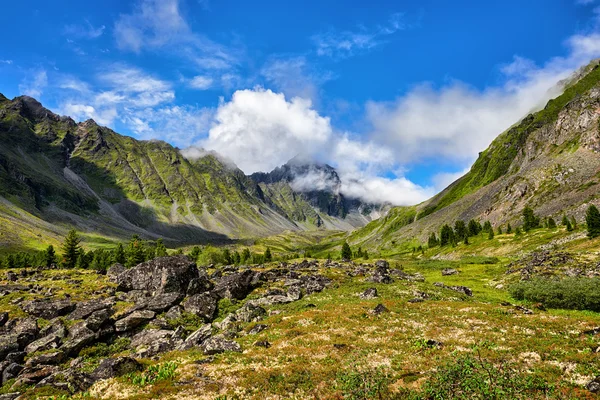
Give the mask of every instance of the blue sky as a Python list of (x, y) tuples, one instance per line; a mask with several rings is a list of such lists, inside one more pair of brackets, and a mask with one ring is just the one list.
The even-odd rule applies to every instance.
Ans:
[[(9, 97), (29, 93), (54, 111), (81, 120), (91, 118), (122, 133), (143, 139), (161, 138), (183, 149), (189, 157), (201, 156), (205, 149), (217, 151), (248, 173), (273, 168), (298, 154), (331, 164), (341, 169), (344, 193), (369, 200), (408, 204), (424, 200), (461, 175), (497, 134), (556, 94), (552, 89), (556, 82), (600, 54), (597, 4), (591, 0), (467, 1), (347, 1), (341, 7), (339, 1), (283, 2), (279, 1), (149, 0), (88, 2), (34, 1), (5, 3), (0, 19), (3, 31), (0, 49), (0, 92)], [(318, 185), (327, 185), (319, 175), (310, 177)]]

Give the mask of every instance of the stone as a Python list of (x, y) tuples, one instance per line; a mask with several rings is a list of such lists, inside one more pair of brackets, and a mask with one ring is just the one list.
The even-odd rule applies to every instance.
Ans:
[(22, 351), (19, 351), (8, 354), (5, 360), (7, 362), (12, 363), (23, 364), (25, 357), (27, 353)]
[(459, 271), (455, 269), (451, 268), (445, 268), (444, 270), (443, 268), (441, 272), (442, 276), (447, 276), (459, 274)]
[(158, 294), (137, 304), (134, 309), (141, 310), (150, 310), (156, 312), (162, 312), (166, 310), (179, 303), (183, 299), (184, 295), (182, 293), (174, 292), (169, 293), (164, 293)]
[(393, 281), (389, 273), (389, 269), (382, 267), (377, 267), (370, 277), (369, 277), (368, 281), (376, 283), (391, 284)]
[(149, 346), (155, 343), (170, 340), (173, 336), (173, 331), (158, 329), (146, 329), (134, 335), (130, 344), (131, 348), (135, 349), (141, 346)]
[(225, 339), (223, 336), (219, 335), (218, 336), (214, 336), (207, 339), (200, 345), (205, 355), (212, 355), (230, 351), (235, 352), (242, 352), (240, 345), (236, 342), (231, 340)]
[(8, 312), (0, 312), (0, 327), (2, 327), (5, 325), (9, 318)]
[(210, 322), (214, 319), (217, 308), (217, 300), (212, 294), (208, 293), (202, 293), (189, 297), (183, 304), (184, 310), (188, 312), (192, 313), (202, 318), (207, 322)]
[(45, 351), (57, 348), (61, 345), (62, 340), (58, 335), (54, 334), (50, 334), (46, 336), (34, 341), (25, 347), (25, 352), (29, 354), (40, 351)]
[(145, 310), (141, 310), (135, 311), (126, 317), (115, 322), (115, 328), (116, 332), (125, 332), (133, 329), (153, 319), (156, 315), (153, 311)]
[(118, 289), (122, 291), (141, 290), (152, 292), (155, 294), (175, 292), (185, 294), (191, 280), (199, 277), (199, 273), (195, 263), (190, 260), (187, 256), (180, 255), (178, 256), (159, 257), (149, 261), (142, 263), (119, 274), (117, 278)]
[(95, 380), (107, 379), (120, 376), (139, 371), (143, 369), (142, 365), (134, 359), (129, 357), (118, 357), (116, 358), (109, 358), (102, 360), (98, 366), (91, 375)]
[(593, 393), (600, 393), (600, 376), (598, 376), (587, 384), (586, 387), (587, 390)]
[(182, 316), (182, 312), (183, 310), (181, 306), (177, 305), (172, 307), (171, 307), (164, 316), (167, 320), (172, 320), (180, 318)]
[(122, 273), (126, 271), (126, 267), (119, 263), (115, 263), (115, 264), (108, 268), (106, 275), (109, 281), (115, 283), (119, 282), (118, 281), (118, 276)]
[(257, 334), (267, 329), (268, 329), (268, 325), (262, 324), (256, 324), (248, 333), (248, 334), (253, 335)]
[(178, 348), (179, 350), (183, 350), (198, 346), (199, 346), (206, 340), (212, 336), (212, 328), (211, 324), (205, 324), (197, 330), (188, 336), (182, 344)]
[(12, 333), (16, 334), (17, 338), (17, 342), (20, 349), (22, 349), (37, 338), (40, 331), (38, 326), (37, 319), (32, 317), (27, 318), (19, 319), (12, 330)]
[(259, 347), (270, 348), (271, 346), (271, 345), (268, 341), (264, 340), (262, 341), (256, 341), (254, 344), (254, 346)]
[(58, 300), (52, 301), (45, 299), (40, 300), (34, 300), (26, 302), (22, 305), (22, 309), (29, 314), (41, 318), (48, 319), (52, 319), (57, 317), (66, 315), (72, 311), (75, 306), (71, 300)]
[(0, 400), (15, 400), (22, 394), (19, 392), (11, 392), (13, 393), (8, 393), (0, 395)]
[(6, 275), (6, 279), (10, 282), (14, 282), (18, 280), (17, 274), (11, 271), (8, 271)]
[(302, 278), (303, 286), (305, 290), (307, 295), (314, 293), (321, 292), (325, 287), (331, 283), (331, 280), (323, 276), (319, 275), (312, 275), (310, 276), (303, 276)]
[(365, 290), (360, 296), (361, 299), (373, 299), (377, 297), (378, 297), (378, 292), (376, 288), (369, 288)]
[(231, 299), (242, 300), (254, 289), (253, 284), (253, 280), (255, 273), (251, 270), (244, 270), (246, 271), (230, 274), (219, 279), (215, 286), (214, 291), (220, 298), (227, 298)]
[(58, 368), (56, 366), (42, 365), (37, 365), (39, 366), (25, 368), (20, 372), (17, 379), (11, 387), (11, 390), (17, 389), (22, 387), (26, 385), (30, 386), (35, 384), (55, 373), (58, 372)]
[(88, 317), (93, 313), (100, 310), (112, 308), (117, 300), (113, 297), (108, 299), (98, 300), (97, 299), (84, 302), (76, 303), (75, 310), (68, 315), (68, 318), (74, 320), (84, 319)]
[(16, 378), (21, 371), (25, 368), (21, 365), (16, 363), (11, 363), (3, 370), (2, 375), (2, 385), (4, 385), (8, 380)]
[(65, 360), (65, 356), (64, 351), (58, 350), (50, 353), (46, 353), (35, 356), (28, 359), (25, 365), (27, 367), (31, 367), (39, 365), (55, 365), (60, 363)]
[(99, 330), (103, 326), (111, 321), (111, 317), (115, 311), (111, 308), (103, 309), (93, 312), (86, 320), (86, 326), (91, 330), (95, 332)]
[(456, 291), (464, 294), (471, 297), (473, 296), (472, 290), (470, 288), (463, 286), (447, 286), (448, 289)]
[(375, 267), (378, 268), (389, 269), (389, 264), (387, 261), (383, 260), (379, 260), (374, 263)]
[(235, 316), (238, 321), (249, 323), (250, 322), (256, 322), (263, 319), (266, 315), (266, 311), (264, 308), (255, 305), (251, 303), (247, 303), (235, 312)]
[(0, 336), (0, 361), (4, 361), (9, 354), (20, 350), (17, 339), (17, 335), (13, 334), (6, 335)]
[(67, 356), (75, 356), (86, 346), (92, 343), (97, 340), (98, 335), (93, 331), (87, 327), (85, 321), (82, 321), (72, 326), (69, 330), (68, 338), (63, 344), (60, 348)]
[(385, 312), (389, 312), (389, 310), (381, 303), (377, 305), (372, 311), (373, 314), (377, 315), (381, 314)]
[(191, 296), (202, 293), (212, 290), (214, 286), (206, 274), (206, 272), (202, 271), (199, 277), (192, 279), (189, 283), (187, 290), (187, 296)]

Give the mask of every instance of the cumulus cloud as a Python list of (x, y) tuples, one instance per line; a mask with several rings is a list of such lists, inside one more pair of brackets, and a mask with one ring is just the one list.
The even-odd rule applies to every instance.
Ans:
[(47, 73), (44, 69), (40, 69), (32, 72), (28, 77), (23, 80), (19, 86), (19, 90), (22, 94), (37, 98), (38, 98), (42, 95), (44, 90), (48, 85), (48, 80)]
[(271, 57), (265, 64), (261, 70), (261, 74), (265, 77), (266, 81), (276, 89), (284, 92), (287, 96), (307, 98), (314, 101), (317, 97), (320, 85), (333, 78), (333, 74), (329, 72), (320, 72), (314, 70), (304, 56), (283, 57)]
[(366, 107), (368, 119), (372, 126), (370, 139), (393, 150), (398, 163), (405, 164), (425, 159), (441, 157), (447, 160), (463, 162), (472, 160), (500, 133), (529, 113), (538, 109), (561, 91), (556, 83), (568, 77), (574, 70), (600, 55), (600, 35), (592, 34), (584, 36), (574, 36), (566, 42), (569, 52), (568, 57), (555, 57), (541, 67), (523, 57), (515, 57), (513, 61), (501, 68), (504, 78), (502, 84), (480, 90), (460, 81), (453, 81), (439, 88), (427, 83), (419, 84), (403, 96), (392, 102), (369, 102)]
[(385, 43), (385, 37), (407, 28), (408, 26), (404, 19), (404, 15), (400, 13), (396, 13), (391, 15), (386, 25), (369, 28), (362, 26), (358, 29), (354, 31), (347, 30), (343, 31), (331, 30), (315, 35), (311, 38), (315, 45), (317, 55), (322, 56), (328, 56), (336, 58), (344, 58), (352, 56), (359, 53), (367, 52), (372, 49)]
[(246, 173), (269, 171), (304, 151), (311, 153), (326, 144), (332, 134), (332, 130), (329, 119), (321, 116), (312, 108), (310, 100), (294, 97), (288, 102), (284, 95), (260, 88), (252, 90), (241, 90), (234, 93), (230, 102), (222, 103), (216, 111), (214, 126), (210, 129), (208, 138), (202, 143), (203, 147), (214, 150), (231, 158)]

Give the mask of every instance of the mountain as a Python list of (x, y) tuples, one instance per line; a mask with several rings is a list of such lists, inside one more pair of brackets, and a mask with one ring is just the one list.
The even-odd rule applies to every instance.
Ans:
[(513, 227), (520, 225), (520, 216), (524, 207), (528, 205), (541, 217), (552, 216), (559, 221), (564, 213), (575, 216), (578, 221), (583, 221), (586, 207), (591, 202), (598, 203), (600, 175), (600, 68), (597, 60), (576, 73), (568, 80), (561, 82), (563, 93), (548, 102), (542, 110), (531, 114), (498, 136), (487, 149), (481, 152), (469, 172), (428, 201), (413, 207), (400, 207), (392, 209), (386, 217), (371, 223), (351, 235), (351, 241), (381, 247), (390, 241), (416, 239), (422, 242), (430, 232), (438, 232), (442, 224), (452, 224), (457, 220), (488, 220), (496, 227), (511, 223)]
[[(324, 228), (348, 229), (368, 222), (368, 216), (356, 217), (361, 202), (351, 202), (338, 195), (322, 194), (323, 200), (313, 201), (313, 197), (294, 190), (287, 181), (268, 183), (256, 181), (220, 158), (217, 154), (207, 153), (202, 157), (194, 159), (184, 157), (178, 149), (162, 141), (140, 141), (117, 133), (90, 120), (78, 124), (70, 118), (54, 114), (31, 97), (23, 96), (10, 100), (0, 94), (0, 225), (0, 246), (27, 248), (40, 241), (57, 241), (71, 226), (88, 234), (88, 240), (104, 241), (108, 238), (124, 238), (136, 233), (148, 238), (162, 237), (174, 243), (226, 242), (232, 239), (264, 236), (290, 230), (306, 230)], [(327, 170), (336, 176), (335, 170)]]
[(252, 179), (259, 184), (262, 190), (267, 195), (268, 203), (279, 210), (292, 220), (300, 222), (308, 221), (326, 229), (333, 229), (350, 230), (364, 225), (373, 219), (378, 218), (385, 209), (385, 206), (367, 204), (359, 200), (345, 197), (341, 192), (342, 182), (335, 168), (328, 165), (311, 162), (295, 157), (284, 165), (275, 169), (269, 173), (256, 173), (251, 175)]

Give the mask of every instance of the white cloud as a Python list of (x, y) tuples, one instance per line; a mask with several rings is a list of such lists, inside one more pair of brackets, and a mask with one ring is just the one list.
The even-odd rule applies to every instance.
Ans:
[(386, 25), (369, 28), (362, 27), (355, 31), (339, 31), (333, 30), (315, 35), (311, 38), (316, 47), (317, 56), (328, 56), (336, 58), (345, 58), (360, 53), (366, 52), (386, 42), (385, 37), (410, 27), (404, 22), (404, 14), (397, 13), (392, 15)]
[(311, 106), (311, 101), (300, 98), (294, 98), (287, 102), (284, 95), (260, 88), (253, 90), (243, 90), (234, 92), (231, 102), (220, 104), (215, 116), (216, 124), (210, 129), (208, 138), (203, 142), (203, 147), (214, 150), (233, 159), (238, 166), (247, 173), (270, 170), (284, 163), (306, 148), (309, 152), (326, 143), (332, 132), (329, 119), (320, 116)]
[(23, 80), (19, 86), (19, 91), (23, 94), (39, 99), (48, 84), (47, 72), (41, 68), (40, 70), (34, 71), (32, 75)]
[(411, 205), (419, 203), (431, 197), (435, 192), (433, 188), (417, 185), (404, 177), (397, 177), (393, 179), (377, 176), (356, 174), (350, 175), (342, 173), (340, 176), (342, 180), (342, 185), (341, 192), (348, 197), (355, 198), (359, 198), (365, 201), (378, 204), (383, 203), (390, 203), (394, 205)]
[(99, 37), (103, 34), (105, 30), (105, 26), (103, 25), (96, 27), (94, 26), (86, 19), (83, 24), (72, 24), (65, 26), (64, 31), (65, 35), (73, 36), (78, 38), (87, 39), (95, 39)]
[(13, 61), (9, 59), (0, 59), (0, 64), (5, 64), (9, 65), (13, 64)]
[(367, 107), (367, 117), (373, 127), (370, 139), (393, 150), (398, 163), (405, 164), (425, 159), (440, 158), (462, 162), (473, 160), (479, 152), (486, 148), (495, 137), (530, 112), (543, 106), (545, 102), (559, 93), (557, 82), (568, 77), (574, 70), (600, 54), (600, 35), (593, 34), (585, 36), (574, 36), (566, 42), (569, 50), (569, 56), (553, 58), (540, 68), (531, 61), (518, 56), (500, 69), (506, 78), (501, 85), (480, 90), (459, 81), (453, 81), (439, 88), (427, 83), (417, 85), (405, 95), (392, 102), (368, 102)]
[(192, 78), (189, 83), (189, 86), (194, 89), (203, 90), (205, 90), (210, 89), (214, 82), (212, 78), (207, 76), (206, 76), (199, 75)]
[(299, 97), (308, 98), (314, 101), (317, 99), (318, 88), (320, 85), (333, 78), (332, 74), (328, 72), (315, 72), (304, 56), (295, 56), (293, 57), (272, 57), (266, 62), (261, 71), (267, 82), (290, 97)]
[(437, 192), (441, 191), (461, 177), (468, 173), (471, 167), (470, 166), (460, 171), (454, 172), (441, 172), (434, 175), (431, 180)]

